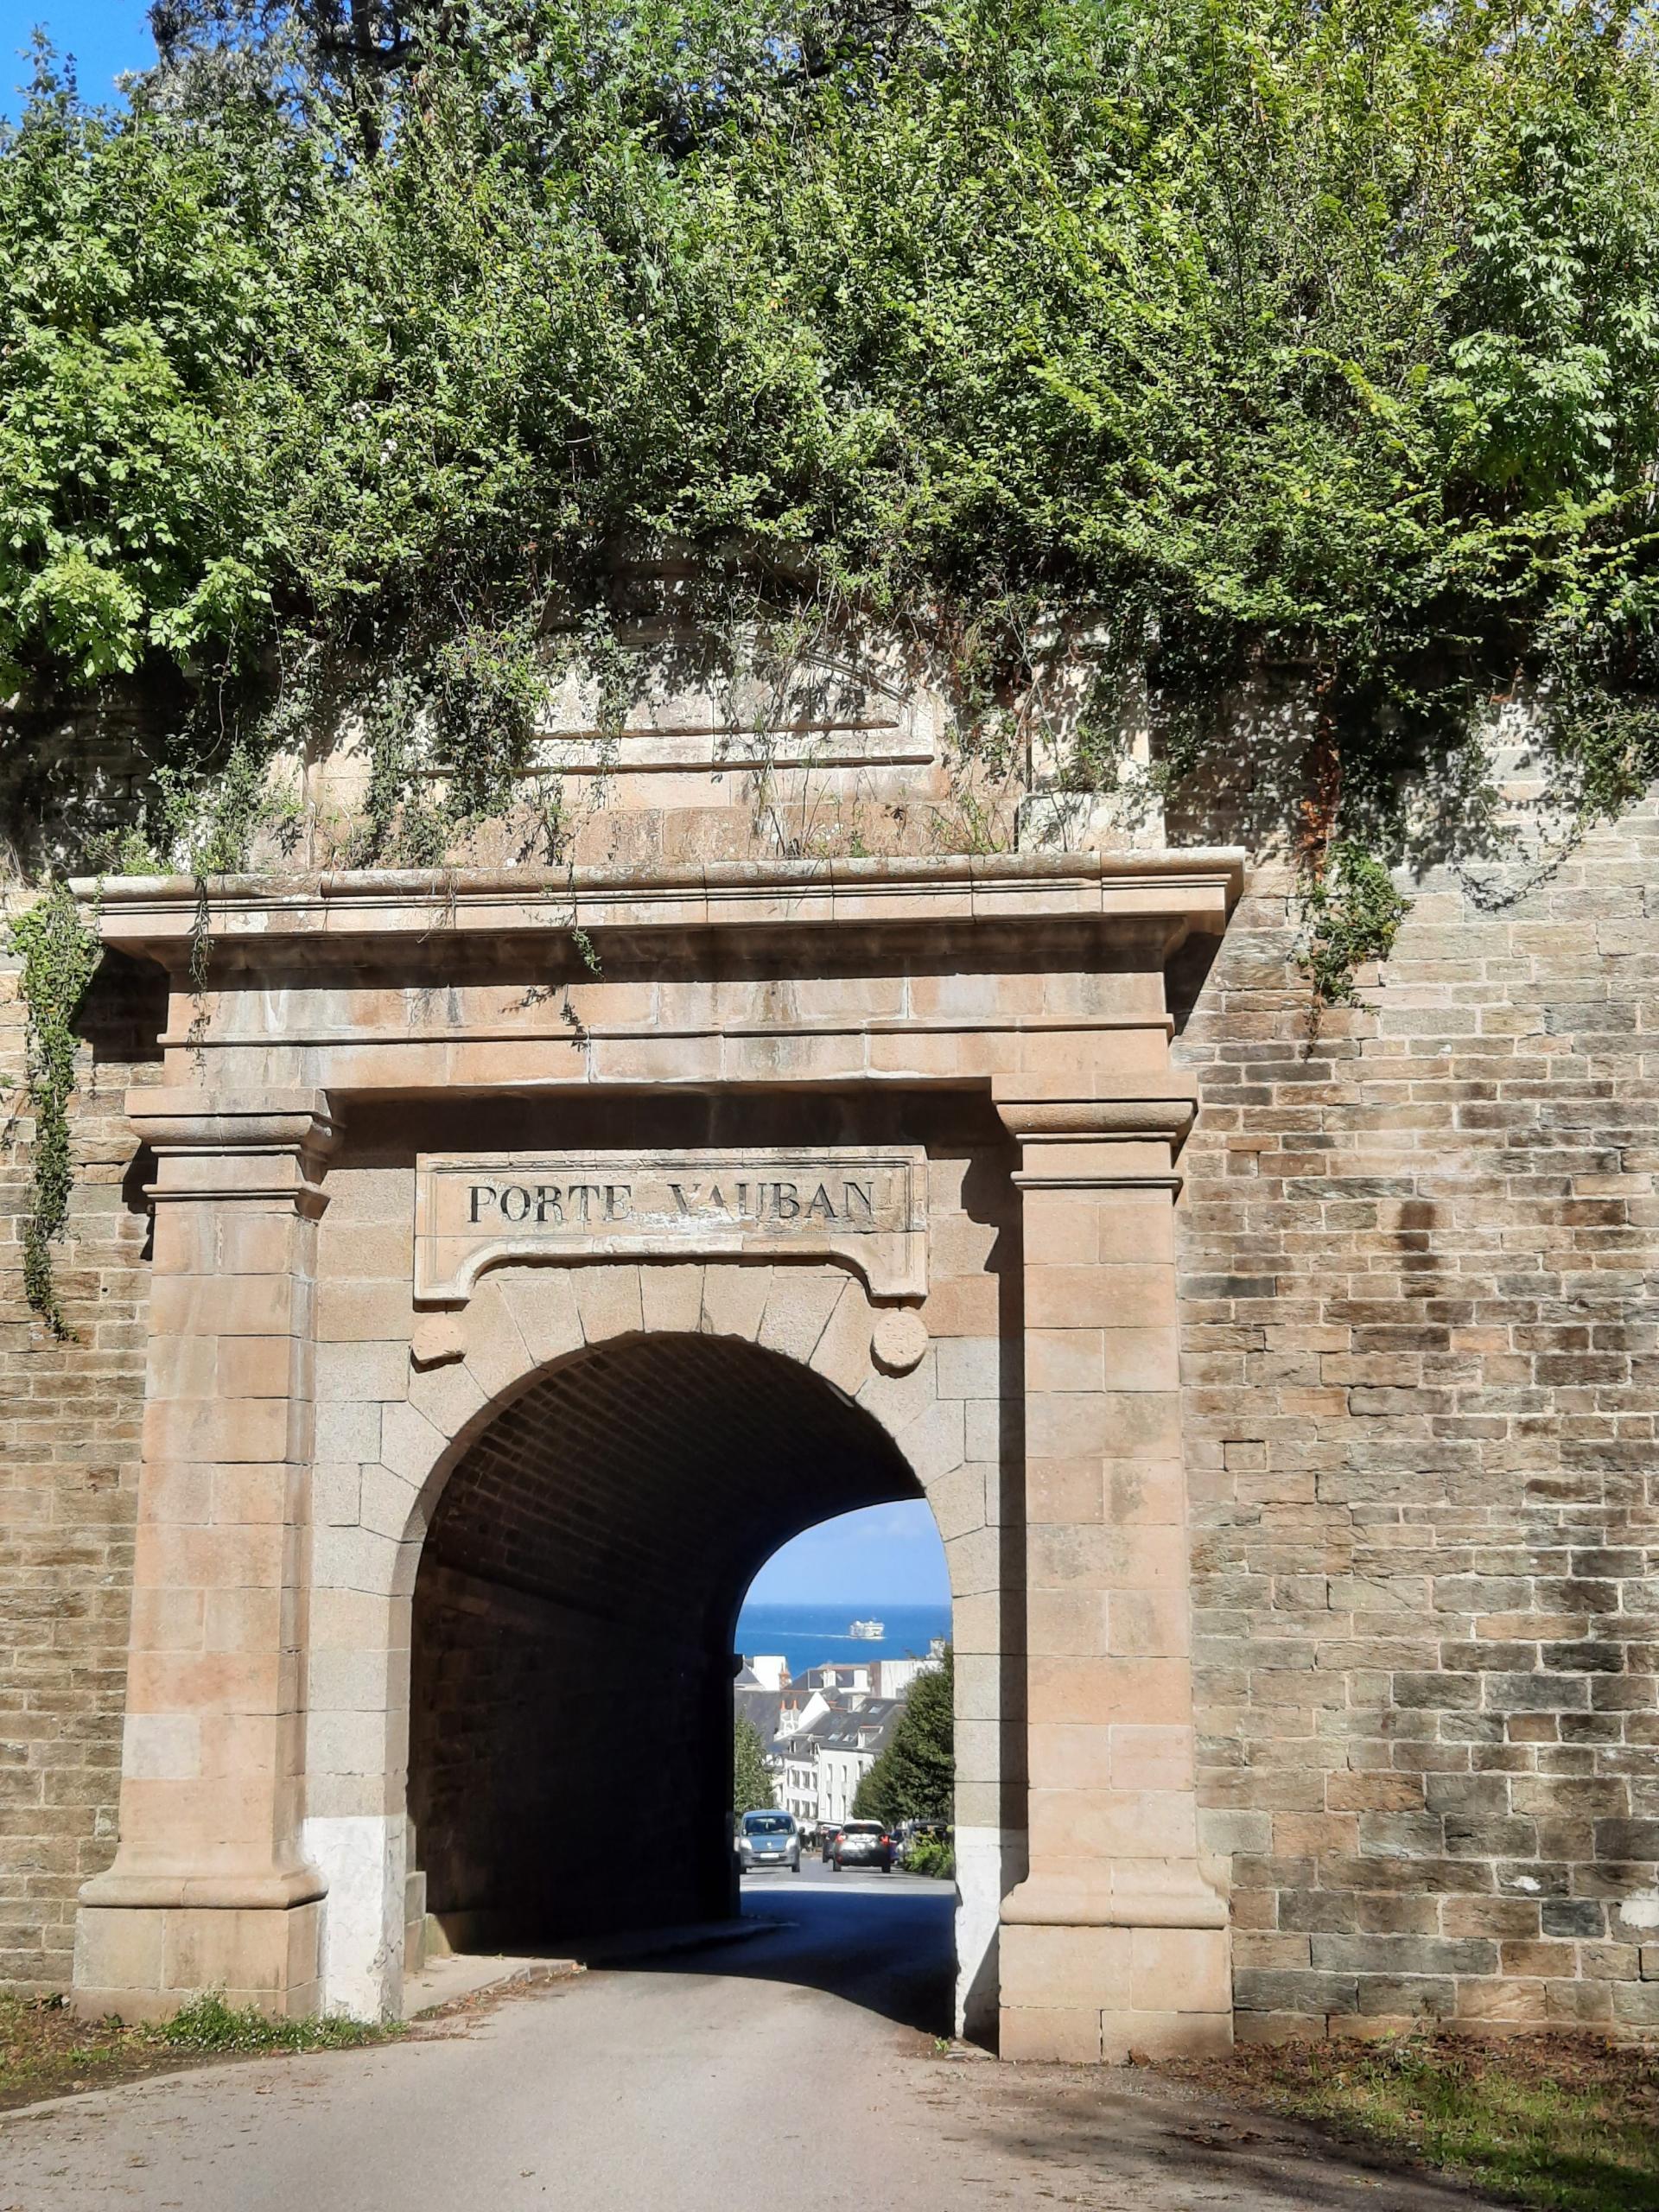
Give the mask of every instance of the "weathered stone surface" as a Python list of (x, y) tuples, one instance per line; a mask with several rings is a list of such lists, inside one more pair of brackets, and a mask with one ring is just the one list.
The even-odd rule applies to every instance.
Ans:
[[(1313, 1933), (1312, 1955), (1239, 1972), (1238, 2003), (1268, 2023), (1436, 2013), (1509, 2025), (1560, 2019), (1638, 2021), (1637, 1958), (1598, 1952), (1607, 1899), (1656, 1894), (1653, 1421), (1651, 1281), (1659, 1230), (1659, 1117), (1648, 1046), (1659, 959), (1659, 820), (1648, 810), (1591, 835), (1570, 861), (1495, 906), (1446, 871), (1427, 882), (1362, 1010), (1333, 1010), (1310, 1038), (1286, 880), (1258, 874), (1174, 1048), (1201, 1096), (1179, 1217), (1204, 1826), (1218, 1849), (1232, 1845), (1235, 1926)], [(1573, 1993), (1611, 1976), (1617, 2002)]]

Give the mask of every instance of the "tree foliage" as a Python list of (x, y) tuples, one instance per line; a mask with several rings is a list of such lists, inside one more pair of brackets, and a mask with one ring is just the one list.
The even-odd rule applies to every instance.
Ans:
[[(486, 752), (514, 743), (515, 655), (552, 600), (597, 605), (619, 541), (670, 538), (729, 555), (771, 592), (875, 614), (942, 654), (969, 734), (986, 736), (1056, 638), (1109, 689), (1116, 658), (1148, 654), (1173, 771), (1206, 686), (1280, 660), (1312, 672), (1344, 763), (1325, 843), (1409, 760), (1458, 747), (1477, 703), (1521, 677), (1541, 683), (1589, 805), (1616, 806), (1658, 762), (1652, 511), (1659, 434), (1659, 77), (1643, 10), (1577, 0), (1533, 14), (1469, 0), (161, 0), (161, 65), (120, 112), (86, 111), (47, 59), (0, 160), (0, 682), (91, 688), (136, 672), (176, 699), (180, 759), (211, 761), (323, 669), (394, 667), (429, 702), (458, 667), (489, 669), (504, 710), (468, 724)], [(1084, 717), (1077, 773), (1111, 773)]]
[(736, 1715), (734, 1723), (734, 1811), (740, 1816), (747, 1811), (775, 1808), (776, 1800), (772, 1780), (766, 1763), (765, 1747), (758, 1730), (745, 1716)]
[(948, 1822), (953, 1818), (954, 1777), (954, 1658), (948, 1646), (942, 1663), (924, 1671), (914, 1678), (891, 1738), (860, 1782), (853, 1806), (855, 1816), (879, 1819), (889, 1827), (907, 1819)]

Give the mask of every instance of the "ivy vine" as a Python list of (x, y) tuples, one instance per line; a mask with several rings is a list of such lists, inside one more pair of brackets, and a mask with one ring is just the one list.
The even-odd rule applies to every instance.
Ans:
[(31, 1203), (23, 1233), (23, 1276), (27, 1302), (58, 1340), (73, 1340), (75, 1333), (64, 1315), (53, 1268), (52, 1249), (67, 1224), (73, 1180), (68, 1105), (75, 1084), (78, 1042), (73, 1024), (101, 957), (95, 913), (89, 918), (66, 886), (57, 883), (7, 926), (9, 948), (21, 957), (20, 990), (27, 1014), (27, 1075), (35, 1123)]
[(1313, 1024), (1315, 1029), (1326, 1006), (1359, 1003), (1357, 970), (1366, 963), (1387, 960), (1412, 901), (1398, 890), (1385, 863), (1359, 843), (1345, 838), (1334, 842), (1301, 899), (1304, 935), (1298, 958), (1313, 987)]

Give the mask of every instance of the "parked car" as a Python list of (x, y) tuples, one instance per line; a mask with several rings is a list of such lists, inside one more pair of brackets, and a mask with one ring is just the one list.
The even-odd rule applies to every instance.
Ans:
[(734, 1842), (741, 1872), (785, 1867), (798, 1874), (801, 1865), (801, 1840), (795, 1818), (785, 1811), (753, 1810), (741, 1815), (736, 1826)]
[(830, 1863), (835, 1844), (842, 1831), (841, 1823), (827, 1822), (822, 1826), (822, 1862), (827, 1865)]
[(848, 1866), (877, 1866), (887, 1872), (893, 1871), (895, 1849), (893, 1835), (878, 1821), (848, 1821), (836, 1831), (830, 1846), (830, 1863), (837, 1872)]

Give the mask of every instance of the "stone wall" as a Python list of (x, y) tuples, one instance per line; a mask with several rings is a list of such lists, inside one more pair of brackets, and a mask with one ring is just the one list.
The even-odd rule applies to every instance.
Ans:
[[(1446, 870), (1428, 877), (1364, 1011), (1330, 1014), (1311, 1039), (1287, 882), (1260, 868), (1177, 1040), (1202, 1096), (1182, 1205), (1187, 1446), (1194, 1515), (1205, 1815), (1211, 1848), (1230, 1862), (1241, 2033), (1268, 2036), (1448, 2016), (1476, 2024), (1570, 2021), (1659, 2027), (1659, 1610), (1652, 1595), (1659, 1136), (1653, 1048), (1659, 820), (1650, 810), (1596, 833), (1532, 885), (1484, 901)], [(76, 1886), (111, 1855), (143, 1379), (145, 1176), (118, 1105), (128, 1082), (146, 1080), (162, 1011), (144, 976), (112, 961), (86, 1010), (73, 1225), (59, 1276), (78, 1343), (54, 1344), (25, 1311), (17, 1266), (33, 1130), (20, 1109), (0, 1160), (0, 1357), (7, 1380), (0, 1458), (0, 1985), (41, 1990), (67, 1984)], [(22, 1023), (10, 978), (0, 1001), (0, 1060), (17, 1092)]]
[(1243, 2035), (1381, 2028), (1430, 2015), (1482, 2024), (1659, 2025), (1659, 1589), (1655, 1583), (1659, 1224), (1655, 982), (1659, 963), (1659, 818), (1647, 810), (1598, 832), (1534, 882), (1484, 899), (1446, 869), (1427, 879), (1384, 973), (1366, 982), (1367, 1010), (1329, 1015), (1311, 1038), (1286, 883), (1259, 871), (1178, 1042), (1202, 1096), (1181, 1209), (1188, 1454), (1194, 1507), (1202, 1796), (1211, 1845), (1232, 1855), (1236, 1997)]
[(25, 1034), (13, 960), (0, 967), (0, 1067), (10, 1116), (0, 1155), (0, 1986), (43, 1993), (65, 1987), (70, 1977), (76, 1887), (114, 1853), (146, 1338), (148, 1221), (122, 1094), (153, 1072), (153, 1041), (163, 1009), (145, 976), (118, 958), (108, 963), (84, 1011), (81, 1090), (74, 1118), (75, 1192), (56, 1281), (76, 1341), (55, 1344), (29, 1313), (22, 1293), (21, 1240), (29, 1201), (34, 1128), (24, 1094)]

